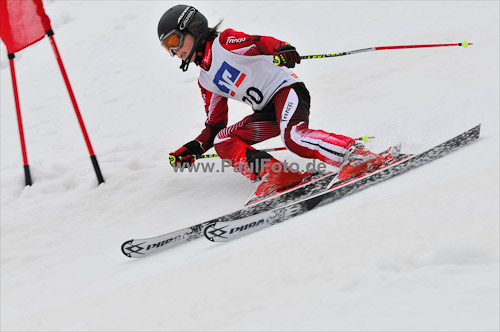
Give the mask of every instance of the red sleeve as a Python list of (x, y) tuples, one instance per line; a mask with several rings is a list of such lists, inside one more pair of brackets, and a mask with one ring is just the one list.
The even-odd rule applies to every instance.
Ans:
[(204, 88), (198, 83), (205, 103), (205, 110), (207, 115), (207, 119), (205, 123), (205, 128), (195, 140), (200, 141), (205, 152), (212, 147), (214, 139), (218, 132), (227, 126), (228, 120), (228, 113), (227, 98), (216, 94)]
[(238, 32), (232, 29), (227, 29), (220, 34), (219, 41), (224, 48), (239, 54), (252, 55), (273, 55), (275, 50), (284, 45), (288, 44), (287, 42), (281, 41), (272, 37), (255, 35), (249, 35), (242, 32)]

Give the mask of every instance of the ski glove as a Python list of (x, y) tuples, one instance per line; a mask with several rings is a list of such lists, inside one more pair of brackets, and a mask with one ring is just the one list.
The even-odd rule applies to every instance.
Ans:
[(194, 140), (187, 143), (180, 148), (174, 152), (170, 152), (170, 162), (173, 167), (188, 167), (192, 165), (197, 158), (197, 156), (202, 154), (205, 151), (202, 147), (201, 142)]
[(301, 59), (299, 54), (296, 50), (296, 48), (288, 44), (282, 46), (275, 50), (274, 59), (274, 64), (280, 66), (285, 66), (288, 68), (294, 68), (296, 64), (300, 64)]

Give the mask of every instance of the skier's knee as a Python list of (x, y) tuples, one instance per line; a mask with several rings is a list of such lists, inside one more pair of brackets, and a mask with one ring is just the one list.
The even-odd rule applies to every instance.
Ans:
[(231, 138), (227, 137), (222, 138), (217, 135), (214, 140), (213, 145), (217, 153), (220, 153), (220, 150), (224, 148), (224, 146), (228, 144), (227, 143), (225, 144), (223, 143), (226, 142)]

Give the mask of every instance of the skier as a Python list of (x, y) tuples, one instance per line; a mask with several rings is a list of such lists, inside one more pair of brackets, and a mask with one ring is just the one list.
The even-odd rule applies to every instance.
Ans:
[[(361, 144), (349, 137), (309, 128), (310, 96), (302, 80), (289, 69), (300, 63), (300, 57), (296, 49), (288, 43), (271, 37), (250, 35), (230, 29), (218, 32), (221, 21), (213, 28), (208, 27), (207, 19), (192, 6), (178, 5), (166, 11), (158, 23), (158, 34), (161, 44), (171, 55), (182, 59), (181, 69), (186, 72), (191, 62), (200, 67), (199, 85), (205, 104), (206, 119), (205, 127), (199, 136), (170, 154), (175, 158), (177, 166), (188, 167), (195, 161), (195, 156), (200, 155), (213, 146), (221, 159), (230, 160), (233, 167), (238, 167), (242, 174), (252, 181), (260, 181), (255, 195), (264, 195), (291, 187), (310, 177), (309, 173), (294, 172), (268, 153), (254, 149), (252, 145), (280, 135), (287, 149), (303, 158), (316, 159), (340, 168), (339, 179), (348, 179), (378, 167), (385, 162), (385, 158), (368, 150)], [(228, 98), (239, 100), (251, 106), (255, 112), (227, 128)]]

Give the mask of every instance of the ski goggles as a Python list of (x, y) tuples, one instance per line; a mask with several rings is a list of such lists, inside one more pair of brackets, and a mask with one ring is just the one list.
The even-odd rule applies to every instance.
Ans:
[(164, 48), (169, 52), (172, 57), (176, 56), (175, 55), (173, 51), (178, 49), (182, 47), (185, 39), (186, 34), (181, 32), (177, 30), (172, 30), (171, 32), (167, 34), (164, 38), (161, 39), (161, 43)]

